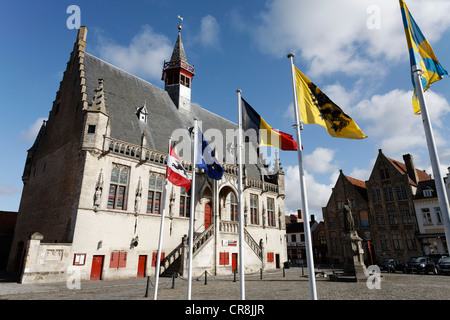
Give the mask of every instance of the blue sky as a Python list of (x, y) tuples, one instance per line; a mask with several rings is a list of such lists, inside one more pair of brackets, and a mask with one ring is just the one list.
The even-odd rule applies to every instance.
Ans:
[[(412, 153), (417, 168), (431, 171), (421, 118), (413, 114), (411, 105), (412, 89), (409, 60), (398, 1), (374, 0), (286, 0), (206, 1), (152, 0), (131, 2), (94, 0), (88, 1), (17, 1), (6, 2), (0, 11), (2, 48), (1, 53), (1, 93), (0, 141), (1, 147), (0, 210), (15, 211), (19, 208), (22, 185), (21, 179), (27, 151), (31, 146), (43, 119), (47, 118), (78, 31), (67, 28), (67, 21), (71, 14), (66, 12), (70, 4), (80, 7), (81, 25), (88, 26), (87, 51), (162, 88), (161, 73), (164, 59), (169, 60), (177, 35), (178, 15), (184, 17), (182, 35), (188, 60), (197, 70), (192, 86), (192, 101), (217, 114), (237, 122), (237, 102), (236, 89), (242, 89), (242, 95), (272, 127), (294, 134), (291, 79), (288, 52), (295, 53), (294, 64), (354, 120), (369, 137), (363, 140), (332, 139), (323, 128), (315, 125), (305, 125), (302, 132), (308, 197), (310, 212), (321, 218), (321, 207), (326, 205), (340, 169), (347, 175), (367, 181), (380, 147), (388, 157), (402, 161), (402, 154)], [(445, 0), (408, 0), (407, 4), (417, 23), (430, 43), (444, 68), (450, 71), (450, 2)], [(443, 173), (450, 164), (449, 122), (450, 118), (450, 81), (448, 77), (432, 85), (426, 96), (431, 115)], [(292, 213), (301, 206), (296, 153), (282, 151), (281, 160), (286, 176), (286, 213)]]

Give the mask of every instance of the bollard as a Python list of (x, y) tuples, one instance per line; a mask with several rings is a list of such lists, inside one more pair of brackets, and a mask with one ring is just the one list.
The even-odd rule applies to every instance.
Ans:
[(283, 266), (283, 277), (285, 277), (285, 268)]
[(263, 278), (263, 270), (261, 267), (260, 272), (260, 280), (264, 279)]
[(174, 289), (175, 287), (175, 281), (176, 273), (173, 273), (172, 278), (172, 285), (171, 289)]
[(236, 267), (233, 272), (234, 274), (234, 278), (233, 282), (236, 282)]
[(150, 279), (149, 275), (148, 277), (147, 275), (147, 281), (146, 288), (145, 297), (148, 297), (149, 293)]
[(204, 285), (207, 285), (207, 272), (205, 269), (205, 281)]
[(302, 263), (302, 276), (304, 276), (304, 265)]

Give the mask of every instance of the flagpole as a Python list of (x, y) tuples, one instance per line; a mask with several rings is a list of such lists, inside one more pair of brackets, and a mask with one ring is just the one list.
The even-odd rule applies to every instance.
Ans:
[(188, 267), (188, 273), (187, 296), (187, 300), (191, 300), (192, 278), (192, 258), (193, 244), (194, 230), (195, 208), (195, 179), (197, 153), (198, 137), (198, 122), (197, 118), (194, 118), (194, 144), (193, 151), (192, 172), (191, 195), (190, 219), (189, 234)]
[(447, 244), (447, 249), (450, 239), (450, 218), (448, 197), (446, 191), (440, 169), (440, 163), (435, 142), (433, 131), (424, 95), (421, 77), (422, 71), (419, 66), (415, 65), (412, 68), (412, 73), (414, 78), (416, 91), (418, 96), (426, 139), (433, 173), (440, 207), (444, 222), (444, 227)]
[(308, 267), (308, 275), (310, 287), (311, 300), (317, 300), (317, 296), (315, 279), (313, 255), (311, 234), (309, 220), (310, 222), (307, 199), (306, 186), (303, 165), (302, 146), (300, 130), (300, 118), (299, 114), (296, 90), (295, 73), (293, 61), (294, 54), (290, 52), (287, 56), (290, 60), (291, 68), (292, 82), (294, 106), (295, 119), (296, 123), (295, 124), (297, 136), (297, 144), (300, 184), (302, 203), (302, 210), (304, 214), (304, 225), (306, 245), (306, 251)]
[(242, 183), (242, 143), (243, 139), (242, 124), (242, 116), (241, 93), (242, 91), (238, 89), (237, 91), (238, 97), (238, 207), (239, 229), (239, 262), (240, 296), (240, 300), (245, 300), (245, 279), (244, 256), (244, 247), (243, 249), (244, 241), (244, 229), (243, 212), (242, 208), (243, 204)]
[[(168, 180), (168, 176), (167, 165), (166, 167), (166, 172), (162, 202), (162, 209), (160, 227), (159, 244), (158, 242), (157, 260), (155, 270), (155, 281), (154, 296), (154, 300), (157, 300), (158, 287), (159, 283), (159, 278), (161, 259), (161, 251), (163, 235), (164, 228), (164, 224), (165, 206), (167, 190)], [(170, 153), (171, 143), (172, 138), (171, 137), (169, 138), (168, 157), (170, 157)]]

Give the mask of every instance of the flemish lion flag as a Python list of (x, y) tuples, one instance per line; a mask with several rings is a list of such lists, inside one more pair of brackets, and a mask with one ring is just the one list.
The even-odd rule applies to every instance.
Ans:
[[(432, 48), (422, 33), (409, 11), (404, 1), (400, 0), (400, 4), (403, 21), (410, 57), (411, 67), (418, 66), (422, 71), (422, 79), (423, 91), (426, 91), (431, 85), (433, 83), (442, 79), (444, 75), (448, 75), (447, 71), (442, 66), (436, 57)], [(417, 95), (417, 88), (415, 88), (414, 76), (412, 80), (414, 86), (413, 107), (415, 114), (420, 114), (420, 106)]]
[(352, 139), (362, 139), (367, 137), (354, 121), (354, 120), (345, 113), (335, 104), (313, 83), (302, 73), (295, 67), (295, 75), (300, 116), (303, 123), (310, 124), (317, 124), (325, 127), (329, 134), (334, 137)]

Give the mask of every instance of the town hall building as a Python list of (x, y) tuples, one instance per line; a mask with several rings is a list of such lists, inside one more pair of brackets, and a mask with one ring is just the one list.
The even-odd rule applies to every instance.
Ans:
[[(190, 102), (195, 68), (188, 63), (181, 36), (180, 26), (171, 59), (163, 65), (164, 90), (86, 52), (87, 27), (81, 27), (48, 118), (43, 124), (34, 144), (28, 151), (22, 179), (24, 184), (8, 265), (8, 271), (20, 274), (22, 283), (66, 281), (68, 277), (76, 273), (83, 280), (114, 279), (151, 276), (155, 275), (163, 192), (169, 137), (173, 139), (174, 147), (190, 178), (193, 170), (192, 159), (178, 147), (190, 142), (189, 130), (194, 124), (194, 118), (198, 119), (204, 133), (210, 130), (222, 133), (237, 132), (238, 125)], [(238, 168), (235, 161), (229, 161), (228, 153), (236, 149), (236, 145), (223, 143), (222, 157), (218, 159), (225, 171), (222, 180), (213, 180), (197, 168), (195, 190), (187, 190), (169, 183), (167, 187), (161, 265), (161, 274), (187, 276), (189, 220), (194, 215), (194, 237), (192, 270), (194, 276), (207, 272), (213, 275), (231, 274), (238, 269), (239, 246), (238, 225)], [(243, 181), (244, 249), (246, 273), (279, 268), (287, 258), (285, 233), (284, 175), (278, 160), (271, 171), (259, 157), (257, 163), (245, 163)], [(190, 212), (191, 195), (195, 195), (195, 212)]]

